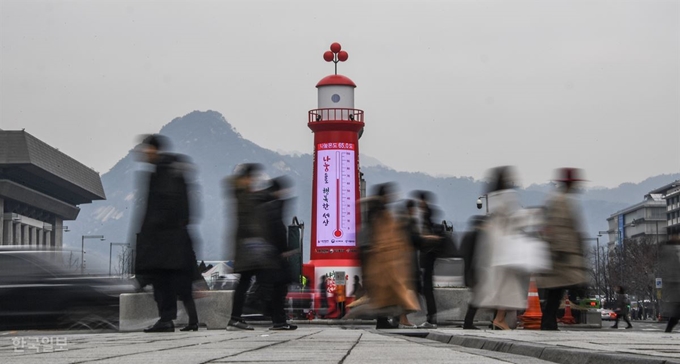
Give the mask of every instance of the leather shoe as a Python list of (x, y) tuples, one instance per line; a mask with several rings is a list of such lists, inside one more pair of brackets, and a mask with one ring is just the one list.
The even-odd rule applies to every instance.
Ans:
[(158, 321), (152, 326), (144, 330), (145, 333), (166, 332), (174, 332), (174, 325), (172, 321), (166, 322)]
[(198, 331), (198, 324), (188, 324), (188, 325), (181, 329), (179, 330), (183, 332), (190, 331)]

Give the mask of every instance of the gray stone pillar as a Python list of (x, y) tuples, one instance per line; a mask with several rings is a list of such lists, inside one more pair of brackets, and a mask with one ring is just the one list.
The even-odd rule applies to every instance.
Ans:
[(44, 245), (48, 247), (52, 247), (51, 240), (51, 231), (45, 231), (44, 234)]
[(4, 228), (3, 239), (4, 245), (13, 245), (14, 243), (14, 239), (13, 222), (10, 220), (6, 220), (8, 221), (4, 221)]
[(21, 223), (14, 223), (14, 244), (17, 245), (21, 245), (22, 243), (22, 227)]
[(30, 228), (29, 226), (30, 241), (30, 245), (32, 246), (36, 246), (38, 245), (37, 240), (37, 230), (39, 230), (35, 227), (31, 226)]
[(56, 250), (62, 250), (63, 244), (63, 219), (59, 217), (55, 217), (53, 225), (52, 235), (53, 239), (53, 244)]
[(21, 223), (22, 237), (22, 245), (30, 245), (30, 228), (28, 225), (22, 224)]
[(39, 228), (36, 228), (36, 242), (38, 246), (43, 246), (43, 239), (44, 233), (43, 229)]

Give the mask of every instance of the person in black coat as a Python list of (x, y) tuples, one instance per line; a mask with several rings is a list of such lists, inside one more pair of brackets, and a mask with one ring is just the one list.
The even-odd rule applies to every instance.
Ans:
[[(420, 251), (420, 266), (422, 270), (422, 293), (425, 297), (427, 312), (427, 321), (420, 327), (427, 328), (437, 328), (437, 323), (436, 315), (437, 311), (434, 293), (434, 286), (433, 282), (434, 268), (437, 257), (436, 249), (426, 249)], [(434, 226), (434, 211), (430, 205), (433, 199), (433, 195), (429, 192), (425, 191), (418, 191), (415, 193), (421, 212), (420, 230), (421, 236), (430, 236), (435, 235)]]
[[(466, 287), (468, 287), (472, 290), (474, 290), (476, 281), (474, 265), (475, 249), (476, 243), (479, 239), (482, 232), (482, 227), (485, 220), (485, 216), (473, 216), (471, 219), (471, 230), (465, 234), (462, 240), (460, 249), (461, 255), (464, 261), (464, 278)], [(477, 329), (473, 323), (478, 308), (469, 303), (464, 322), (463, 329)]]
[(275, 247), (276, 255), (271, 258), (277, 260), (271, 264), (277, 268), (263, 269), (258, 272), (257, 279), (265, 294), (265, 305), (271, 316), (273, 325), (272, 330), (295, 330), (298, 326), (287, 323), (287, 316), (285, 310), (285, 302), (291, 275), (287, 257), (294, 253), (288, 249), (288, 241), (287, 228), (283, 221), (284, 208), (287, 201), (283, 198), (287, 190), (291, 185), (291, 181), (285, 177), (279, 177), (272, 180), (271, 187), (266, 191), (271, 195), (272, 200), (259, 205), (256, 210), (260, 220), (262, 235), (267, 242)]
[(189, 317), (189, 324), (181, 331), (198, 330), (198, 318), (192, 294), (192, 284), (196, 267), (196, 258), (188, 228), (192, 220), (190, 209), (188, 174), (190, 170), (188, 160), (185, 156), (166, 153), (169, 143), (165, 138), (159, 135), (150, 135), (145, 138), (137, 148), (142, 161), (150, 163), (155, 169), (146, 176), (148, 189), (146, 204), (136, 243), (135, 272), (149, 280), (153, 286), (160, 318), (154, 325), (143, 331), (148, 332), (174, 332), (174, 325), (172, 320), (176, 318), (178, 297), (182, 300)]
[(633, 326), (627, 316), (628, 314), (628, 300), (626, 296), (624, 288), (621, 286), (616, 286), (615, 289), (617, 296), (615, 311), (616, 315), (615, 324), (611, 327), (615, 329), (618, 328), (619, 319), (623, 318), (627, 325), (626, 329), (632, 329)]
[(226, 188), (232, 195), (236, 203), (236, 219), (235, 254), (233, 271), (240, 275), (239, 282), (235, 290), (231, 316), (228, 326), (244, 330), (255, 330), (243, 320), (242, 315), (247, 293), (253, 277), (256, 277), (259, 271), (263, 266), (261, 257), (246, 244), (251, 240), (264, 238), (264, 233), (262, 229), (261, 218), (258, 214), (258, 209), (260, 205), (273, 199), (267, 191), (255, 191), (253, 187), (258, 174), (263, 170), (263, 166), (259, 164), (244, 164), (238, 166), (236, 172), (233, 177), (227, 179)]

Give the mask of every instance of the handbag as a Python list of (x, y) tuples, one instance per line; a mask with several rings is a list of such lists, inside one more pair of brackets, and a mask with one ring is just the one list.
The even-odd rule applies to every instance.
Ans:
[(551, 253), (548, 244), (544, 241), (524, 233), (519, 232), (504, 236), (501, 243), (502, 245), (501, 254), (494, 259), (494, 265), (520, 271), (527, 273), (537, 273), (549, 271), (552, 269)]

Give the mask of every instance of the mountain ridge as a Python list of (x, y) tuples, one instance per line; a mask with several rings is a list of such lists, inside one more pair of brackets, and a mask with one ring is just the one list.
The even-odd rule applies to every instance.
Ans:
[[(309, 243), (309, 224), (311, 220), (311, 201), (313, 156), (309, 154), (282, 154), (259, 146), (241, 135), (218, 111), (191, 111), (182, 117), (174, 118), (160, 129), (159, 133), (171, 139), (171, 151), (188, 155), (197, 167), (198, 201), (200, 221), (195, 230), (197, 254), (199, 259), (212, 260), (228, 259), (231, 254), (229, 247), (233, 228), (230, 216), (233, 210), (230, 199), (225, 199), (224, 178), (231, 174), (238, 163), (261, 163), (266, 167), (266, 176), (273, 177), (286, 173), (295, 183), (295, 201), (285, 221), (291, 221), (293, 214), (306, 223), (305, 244)], [(135, 206), (143, 199), (135, 182), (136, 174), (143, 170), (145, 165), (134, 160), (134, 154), (132, 149), (101, 177), (108, 200), (82, 205), (78, 220), (66, 222), (71, 232), (64, 234), (65, 245), (80, 251), (80, 236), (87, 234), (103, 234), (109, 242), (130, 242), (134, 240), (133, 224)], [(370, 194), (372, 185), (385, 182), (397, 182), (403, 192), (419, 189), (433, 191), (437, 197), (437, 204), (443, 215), (438, 218), (450, 220), (457, 231), (465, 230), (469, 216), (484, 213), (476, 208), (476, 199), (482, 192), (485, 182), (469, 177), (437, 177), (421, 172), (401, 172), (384, 165), (375, 159), (362, 162), (371, 157), (362, 156), (360, 160)], [(615, 189), (587, 190), (581, 196), (587, 232), (591, 235), (606, 229), (606, 217), (633, 203), (640, 201), (645, 193), (675, 179), (680, 179), (680, 174), (649, 177), (639, 184), (623, 183)], [(519, 191), (525, 206), (541, 205), (551, 190), (550, 184), (530, 186)], [(88, 266), (93, 267), (102, 265), (108, 268), (108, 244), (87, 243), (86, 250), (90, 251)]]

